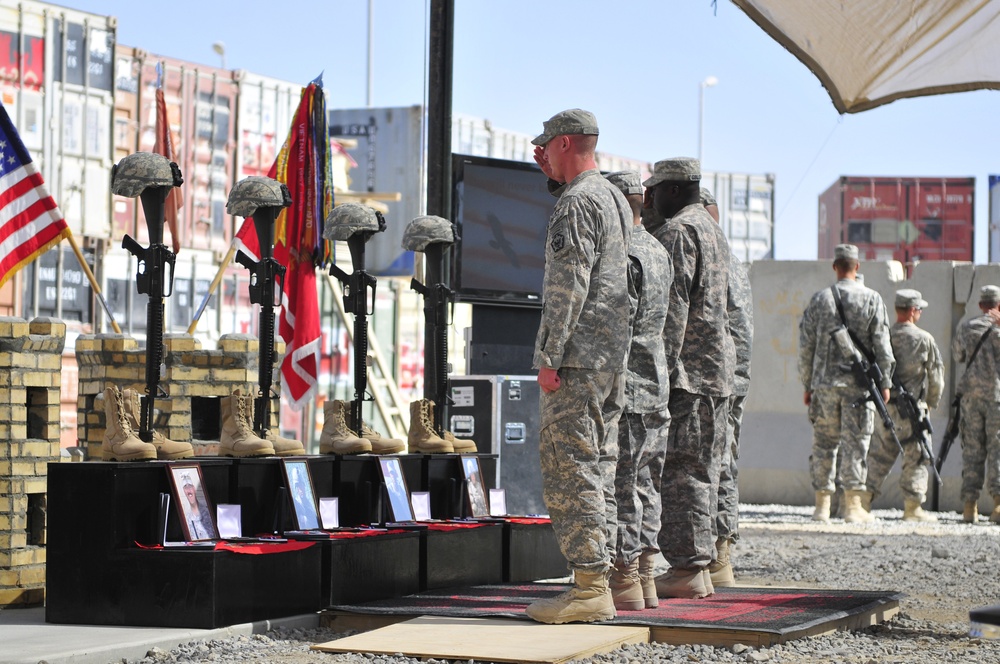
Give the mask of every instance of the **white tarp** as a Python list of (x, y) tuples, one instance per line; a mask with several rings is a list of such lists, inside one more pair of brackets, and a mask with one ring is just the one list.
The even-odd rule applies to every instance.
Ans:
[(755, 22), (811, 69), (828, 91), (837, 110), (842, 113), (860, 112), (901, 98), (989, 88), (1000, 89), (1000, 0), (731, 0)]

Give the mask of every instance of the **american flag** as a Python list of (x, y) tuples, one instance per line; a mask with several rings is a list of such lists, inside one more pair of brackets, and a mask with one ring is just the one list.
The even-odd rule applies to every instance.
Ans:
[(48, 192), (42, 177), (21, 140), (4, 106), (0, 102), (0, 287), (13, 276), (17, 271), (69, 235), (70, 231), (57, 204)]

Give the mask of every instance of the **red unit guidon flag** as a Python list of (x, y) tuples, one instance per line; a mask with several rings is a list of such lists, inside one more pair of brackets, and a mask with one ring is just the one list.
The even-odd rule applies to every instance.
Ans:
[(0, 102), (0, 287), (13, 276), (17, 271), (69, 235), (70, 231), (57, 204), (47, 191), (43, 179), (22, 142), (4, 106)]

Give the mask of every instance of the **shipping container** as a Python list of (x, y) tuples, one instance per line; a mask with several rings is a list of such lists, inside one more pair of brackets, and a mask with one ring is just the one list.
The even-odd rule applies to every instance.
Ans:
[(774, 258), (774, 225), (775, 179), (774, 174), (755, 174), (720, 172), (703, 172), (701, 186), (711, 192), (718, 204), (720, 218), (719, 222), (730, 243), (730, 249), (741, 262), (747, 263), (757, 260)]
[(925, 260), (974, 261), (974, 211), (975, 177), (894, 177), (842, 176), (819, 197), (818, 258), (832, 259), (835, 246), (842, 243), (858, 245), (861, 260), (897, 260), (909, 269), (913, 264)]
[(996, 262), (1000, 262), (1000, 175), (989, 175), (989, 255), (988, 259), (991, 263)]

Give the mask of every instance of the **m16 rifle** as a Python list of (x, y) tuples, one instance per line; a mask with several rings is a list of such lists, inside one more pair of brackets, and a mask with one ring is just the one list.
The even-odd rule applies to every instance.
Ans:
[[(960, 409), (962, 394), (957, 393), (951, 403), (949, 409), (949, 419), (935, 464), (935, 469), (939, 473), (955, 440), (960, 432)], [(977, 356), (985, 341), (993, 329), (992, 324), (981, 335), (973, 351), (966, 362), (965, 372), (967, 372)]]
[(433, 343), (429, 345), (430, 351), (425, 353), (425, 397), (435, 403), (435, 428), (438, 435), (443, 435), (448, 417), (448, 408), (451, 402), (448, 357), (448, 305), (453, 302), (454, 293), (445, 282), (444, 276), (447, 272), (447, 253), (458, 238), (454, 225), (446, 219), (429, 215), (413, 219), (405, 230), (402, 242), (402, 249), (425, 252), (425, 283), (411, 278), (410, 288), (423, 295), (425, 324)]
[(933, 428), (928, 414), (921, 409), (918, 399), (899, 381), (894, 377), (893, 382), (893, 390), (895, 394), (894, 402), (900, 415), (911, 424), (911, 435), (901, 442), (905, 444), (913, 441), (920, 446), (922, 460), (927, 461), (934, 473), (936, 481), (940, 486), (942, 481), (933, 452), (929, 443), (933, 436)]
[(334, 208), (327, 220), (323, 236), (331, 240), (346, 240), (351, 254), (353, 272), (348, 274), (333, 262), (330, 267), (330, 275), (336, 277), (344, 287), (343, 300), (345, 310), (354, 315), (354, 366), (355, 398), (352, 403), (350, 428), (360, 432), (363, 421), (363, 401), (372, 399), (367, 394), (368, 316), (374, 313), (369, 310), (368, 297), (370, 291), (372, 307), (374, 306), (377, 279), (365, 270), (365, 246), (374, 234), (385, 230), (386, 222), (381, 213), (367, 206), (355, 203), (345, 203)]
[(237, 183), (231, 191), (227, 203), (227, 210), (230, 214), (253, 218), (261, 256), (258, 262), (241, 250), (237, 252), (236, 261), (251, 272), (249, 295), (251, 303), (260, 305), (259, 322), (259, 391), (254, 404), (254, 431), (262, 438), (267, 438), (271, 417), (271, 393), (273, 380), (275, 335), (275, 317), (274, 308), (281, 304), (286, 268), (273, 257), (275, 221), (282, 210), (292, 202), (287, 186), (268, 177), (251, 176)]
[(135, 256), (138, 262), (136, 279), (138, 293), (148, 295), (145, 383), (145, 396), (141, 409), (139, 437), (145, 442), (153, 441), (154, 401), (157, 396), (166, 396), (159, 385), (161, 366), (164, 360), (163, 330), (164, 318), (164, 298), (172, 295), (175, 255), (163, 242), (166, 196), (174, 188), (184, 183), (178, 166), (161, 155), (139, 151), (125, 157), (113, 167), (111, 188), (114, 194), (135, 198), (140, 197), (151, 245), (145, 249), (132, 237), (125, 235), (121, 246)]

